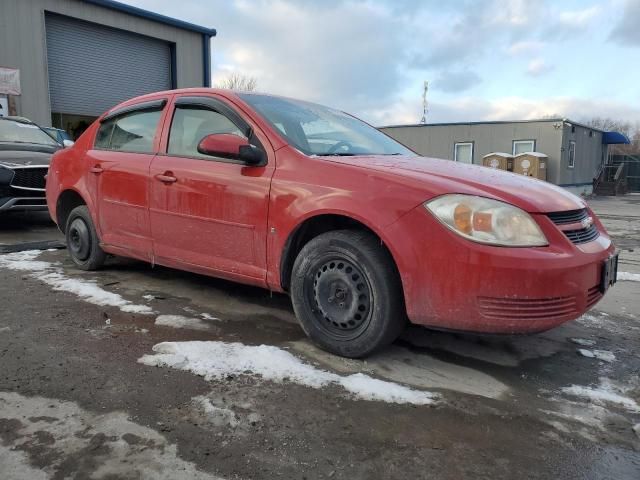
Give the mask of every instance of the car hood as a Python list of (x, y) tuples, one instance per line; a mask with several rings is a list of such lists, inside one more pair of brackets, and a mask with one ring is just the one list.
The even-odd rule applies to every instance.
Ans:
[(425, 200), (447, 193), (461, 193), (489, 197), (515, 205), (531, 213), (540, 213), (571, 210), (585, 208), (585, 202), (575, 195), (560, 187), (534, 178), (481, 166), (464, 164), (446, 160), (416, 156), (386, 156), (361, 156), (325, 157), (330, 161), (364, 168), (406, 178), (413, 186), (422, 185), (426, 195)]
[(0, 146), (0, 165), (12, 167), (17, 166), (40, 165), (49, 165), (52, 155), (59, 149), (46, 146), (28, 146), (20, 144), (18, 145), (14, 144), (10, 145), (5, 144)]

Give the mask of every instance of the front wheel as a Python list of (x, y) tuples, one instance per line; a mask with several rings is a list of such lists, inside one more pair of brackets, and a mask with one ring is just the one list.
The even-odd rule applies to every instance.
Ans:
[(407, 323), (399, 275), (390, 254), (375, 236), (366, 232), (350, 230), (341, 230), (322, 234), (308, 242), (300, 252), (293, 266), (291, 286), (291, 293), (294, 310), (304, 330), (313, 341), (326, 350), (342, 356), (354, 358), (364, 357), (395, 340)]
[(100, 246), (98, 236), (90, 214), (88, 208), (83, 205), (73, 209), (69, 215), (66, 225), (65, 232), (67, 248), (74, 263), (80, 268), (84, 270), (95, 270), (102, 266), (106, 258), (106, 254)]

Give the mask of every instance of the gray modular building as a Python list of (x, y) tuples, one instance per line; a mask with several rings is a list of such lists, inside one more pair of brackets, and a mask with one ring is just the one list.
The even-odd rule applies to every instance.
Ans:
[(100, 114), (116, 104), (129, 98), (150, 92), (174, 88), (210, 86), (210, 39), (217, 34), (214, 29), (199, 26), (110, 0), (0, 0), (0, 66), (20, 70), (21, 95), (9, 97), (12, 113), (26, 117), (44, 126), (52, 125), (77, 134)]
[(547, 180), (577, 193), (591, 193), (593, 179), (601, 165), (607, 162), (609, 143), (623, 143), (622, 138), (614, 132), (607, 132), (566, 119), (557, 118), (539, 120), (399, 125), (382, 127), (381, 130), (422, 155), (482, 165), (483, 156), (495, 152), (505, 152), (513, 155), (529, 151), (544, 153), (548, 157)]

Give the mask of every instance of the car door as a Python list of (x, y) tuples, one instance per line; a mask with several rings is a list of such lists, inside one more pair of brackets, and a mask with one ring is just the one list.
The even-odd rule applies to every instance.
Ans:
[(95, 182), (92, 189), (95, 193), (96, 218), (100, 232), (102, 242), (108, 250), (116, 249), (126, 255), (148, 260), (152, 260), (152, 247), (148, 205), (149, 193), (149, 171), (152, 159), (158, 149), (160, 136), (159, 131), (160, 121), (167, 99), (160, 99), (123, 108), (104, 117), (97, 132), (93, 149), (87, 152), (86, 157), (89, 167), (90, 182)]
[[(170, 266), (176, 266), (260, 285), (266, 284), (266, 244), (269, 188), (274, 169), (273, 153), (267, 139), (246, 116), (241, 115), (227, 101), (213, 96), (176, 96), (169, 126), (165, 128), (164, 151), (152, 160), (150, 175), (151, 183), (150, 218), (156, 262)], [(238, 160), (205, 155), (198, 152), (198, 144), (205, 136), (216, 133), (229, 133), (249, 138), (251, 143), (265, 152), (269, 158), (266, 165), (250, 166)]]

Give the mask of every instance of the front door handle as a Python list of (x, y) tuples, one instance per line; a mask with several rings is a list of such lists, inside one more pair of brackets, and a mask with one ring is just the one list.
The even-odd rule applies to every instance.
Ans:
[(90, 168), (90, 172), (95, 174), (98, 175), (104, 172), (103, 167), (102, 169), (100, 165), (96, 165)]
[(177, 178), (173, 176), (172, 172), (167, 171), (163, 174), (159, 174), (155, 176), (156, 179), (166, 184), (174, 183), (177, 182)]

